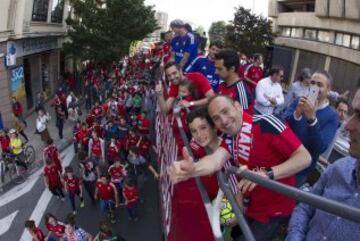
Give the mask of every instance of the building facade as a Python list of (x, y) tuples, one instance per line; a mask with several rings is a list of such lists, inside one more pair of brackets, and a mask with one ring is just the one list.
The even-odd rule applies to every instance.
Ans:
[(144, 41), (145, 42), (150, 42), (152, 43), (157, 42), (161, 40), (161, 33), (167, 31), (168, 29), (168, 14), (165, 12), (157, 11), (155, 14), (155, 18), (159, 27), (159, 29), (150, 34)]
[(0, 0), (0, 7), (0, 109), (5, 127), (11, 126), (11, 97), (15, 96), (20, 100), (23, 105), (25, 113), (28, 113), (34, 109), (36, 95), (41, 92), (49, 97), (54, 93), (58, 85), (59, 76), (64, 70), (64, 58), (61, 50), (67, 31), (67, 27), (65, 21), (70, 10), (67, 0)]
[(275, 40), (275, 45), (273, 51), (272, 60), (273, 64), (281, 64), (287, 69), (286, 73), (288, 84), (295, 80), (297, 75), (303, 67), (308, 67), (313, 70), (320, 69), (324, 69), (330, 72), (334, 78), (333, 88), (340, 92), (347, 90), (354, 90), (360, 76), (360, 1), (356, 0), (269, 0), (269, 17), (271, 17), (273, 22), (273, 30), (278, 36)]

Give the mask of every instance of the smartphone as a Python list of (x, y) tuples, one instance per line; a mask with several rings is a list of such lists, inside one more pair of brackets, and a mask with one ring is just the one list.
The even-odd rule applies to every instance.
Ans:
[(308, 89), (307, 94), (305, 96), (310, 100), (313, 105), (315, 105), (316, 101), (318, 97), (319, 91), (319, 87), (316, 85), (311, 85)]

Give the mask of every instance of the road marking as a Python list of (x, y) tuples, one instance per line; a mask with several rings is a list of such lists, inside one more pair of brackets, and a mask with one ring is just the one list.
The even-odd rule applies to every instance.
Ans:
[[(38, 226), (43, 216), (52, 197), (52, 195), (48, 189), (45, 189), (42, 194), (35, 207), (29, 219), (30, 220), (34, 220), (37, 226)], [(71, 146), (63, 151), (67, 153), (64, 158), (62, 162), (63, 166), (68, 166), (73, 158), (75, 154), (74, 155), (74, 150)], [(24, 230), (20, 239), (20, 241), (26, 241), (31, 240), (31, 237), (28, 231)]]
[(0, 236), (7, 232), (11, 226), (12, 223), (14, 219), (19, 211), (18, 209), (17, 211), (16, 211), (9, 215), (4, 218), (0, 219)]

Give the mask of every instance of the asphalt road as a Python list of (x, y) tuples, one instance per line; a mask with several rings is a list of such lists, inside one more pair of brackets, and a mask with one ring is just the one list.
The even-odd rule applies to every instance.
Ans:
[[(0, 195), (0, 241), (31, 241), (30, 237), (24, 229), (24, 222), (28, 219), (32, 219), (39, 223), (42, 230), (46, 232), (43, 217), (46, 212), (50, 212), (57, 216), (60, 221), (64, 220), (67, 214), (71, 212), (70, 204), (67, 198), (64, 202), (53, 197), (47, 189), (45, 189), (41, 173), (41, 169), (30, 176), (25, 183), (13, 187), (8, 191)], [(144, 190), (144, 203), (140, 204), (138, 209), (139, 213), (139, 222), (133, 222), (128, 221), (126, 210), (121, 208), (116, 209), (116, 218), (117, 222), (113, 225), (113, 230), (122, 236), (128, 241), (161, 241), (162, 237), (161, 224), (160, 220), (159, 197), (157, 181), (153, 179), (152, 175), (148, 175)], [(84, 229), (94, 235), (97, 233), (97, 228), (100, 221), (107, 220), (107, 217), (102, 213), (98, 204), (92, 205), (88, 196), (85, 193), (85, 207), (80, 209), (78, 206), (77, 221), (78, 226)], [(77, 161), (74, 157), (73, 147), (71, 145), (61, 153), (63, 164), (67, 165), (70, 163), (75, 166)]]

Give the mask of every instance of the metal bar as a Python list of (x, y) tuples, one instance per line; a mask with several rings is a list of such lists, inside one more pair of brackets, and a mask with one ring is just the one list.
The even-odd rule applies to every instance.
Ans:
[(217, 177), (219, 185), (221, 189), (227, 197), (232, 206), (232, 209), (235, 215), (239, 225), (246, 240), (249, 241), (256, 241), (254, 236), (241, 210), (238, 205), (236, 200), (231, 190), (230, 189), (225, 176), (220, 170), (218, 173), (217, 171)]
[(254, 182), (259, 185), (277, 192), (292, 198), (298, 201), (306, 203), (314, 207), (333, 214), (340, 217), (353, 221), (360, 224), (360, 209), (355, 208), (336, 201), (325, 198), (308, 192), (303, 191), (298, 189), (266, 178), (247, 170), (242, 171), (238, 168), (235, 167), (231, 167), (226, 170), (227, 173), (235, 174)]

